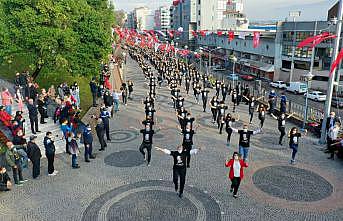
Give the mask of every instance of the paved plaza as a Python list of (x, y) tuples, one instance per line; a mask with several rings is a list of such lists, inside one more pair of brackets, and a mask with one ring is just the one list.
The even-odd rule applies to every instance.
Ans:
[[(343, 162), (339, 160), (331, 161), (321, 150), (322, 146), (317, 145), (317, 140), (309, 134), (306, 138), (301, 139), (296, 165), (289, 165), (291, 151), (286, 143), (282, 146), (278, 145), (277, 121), (267, 116), (263, 133), (253, 136), (249, 159), (249, 167), (245, 171), (245, 177), (241, 185), (238, 199), (233, 198), (229, 190), (231, 184), (227, 177), (228, 169), (224, 167), (225, 160), (238, 150), (238, 134), (233, 134), (230, 148), (226, 147), (226, 134), (219, 135), (217, 128), (212, 125), (210, 111), (203, 113), (201, 104), (197, 104), (192, 95), (187, 96), (182, 88), (181, 92), (185, 98), (185, 107), (192, 112), (200, 126), (196, 132), (194, 146), (204, 147), (198, 154), (192, 157), (191, 168), (187, 170), (186, 184), (184, 196), (181, 200), (175, 193), (172, 182), (172, 158), (153, 149), (151, 166), (147, 168), (138, 149), (141, 142), (141, 134), (133, 128), (142, 128), (141, 122), (144, 116), (144, 106), (140, 103), (147, 91), (143, 75), (136, 62), (129, 58), (125, 68), (126, 80), (132, 79), (135, 84), (134, 99), (129, 101), (128, 106), (120, 106), (120, 111), (111, 121), (111, 140), (105, 152), (97, 152), (99, 145), (96, 138), (95, 149), (96, 159), (89, 163), (84, 163), (82, 154), (79, 158), (80, 169), (76, 170), (71, 169), (71, 160), (68, 154), (58, 154), (54, 167), (60, 172), (57, 176), (47, 177), (47, 163), (45, 158), (41, 164), (42, 176), (36, 180), (31, 180), (31, 168), (25, 171), (26, 178), (30, 177), (29, 181), (24, 186), (14, 188), (11, 192), (0, 193), (0, 221), (67, 221), (71, 220), (84, 221), (110, 220), (117, 221), (141, 221), (145, 220), (158, 221), (226, 221), (230, 220), (253, 221), (338, 221), (343, 220)], [(182, 139), (175, 114), (172, 107), (169, 89), (157, 89), (159, 95), (156, 104), (157, 128), (162, 127), (154, 137), (154, 145), (174, 149), (181, 143)], [(241, 128), (248, 118), (248, 107), (242, 103), (237, 109), (241, 120), (232, 126)], [(252, 129), (257, 129), (258, 121), (255, 113)], [(288, 129), (293, 126), (289, 122)]]

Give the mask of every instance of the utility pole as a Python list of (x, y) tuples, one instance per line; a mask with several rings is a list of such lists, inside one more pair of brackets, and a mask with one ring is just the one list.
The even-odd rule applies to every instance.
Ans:
[[(324, 118), (322, 122), (321, 135), (320, 141), (318, 141), (322, 144), (324, 144), (326, 140), (326, 122), (328, 117), (330, 113), (332, 96), (333, 94), (334, 85), (335, 81), (334, 81), (336, 74), (336, 67), (333, 71), (333, 72), (329, 78), (327, 93), (327, 98), (325, 102)], [(343, 15), (343, 0), (340, 0), (339, 2), (337, 23), (336, 28), (336, 37), (334, 50), (332, 56), (331, 64), (333, 63), (337, 56), (339, 51), (341, 34), (342, 23)]]
[(294, 29), (293, 36), (292, 47), (292, 51), (291, 66), (290, 77), (289, 82), (292, 82), (292, 78), (294, 73), (294, 60), (295, 56), (296, 42), (296, 34), (297, 32), (296, 27), (296, 23), (295, 19), (296, 17), (300, 17), (301, 13), (301, 11), (293, 11), (288, 14), (290, 15), (288, 16), (293, 17)]

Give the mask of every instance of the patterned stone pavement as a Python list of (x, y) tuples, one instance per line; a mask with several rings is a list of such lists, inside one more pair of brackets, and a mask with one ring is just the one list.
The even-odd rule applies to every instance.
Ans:
[[(343, 190), (342, 161), (327, 160), (315, 138), (309, 136), (301, 140), (296, 165), (287, 164), (291, 153), (286, 140), (281, 148), (277, 145), (278, 133), (276, 128), (277, 122), (271, 118), (266, 119), (264, 133), (253, 136), (249, 159), (249, 167), (245, 172), (245, 177), (241, 185), (238, 199), (234, 199), (229, 191), (230, 183), (227, 178), (228, 169), (224, 167), (224, 162), (237, 149), (238, 135), (233, 133), (231, 148), (225, 146), (226, 134), (219, 135), (216, 127), (212, 125), (209, 110), (203, 114), (201, 105), (196, 104), (194, 97), (183, 94), (193, 114), (199, 120), (195, 123), (200, 125), (195, 136), (195, 146), (205, 147), (191, 161), (191, 168), (187, 170), (187, 177), (184, 197), (180, 200), (173, 190), (172, 179), (172, 158), (154, 150), (152, 152), (152, 162), (150, 167), (146, 167), (138, 150), (142, 136), (132, 128), (141, 128), (140, 122), (144, 116), (141, 101), (146, 93), (143, 76), (136, 63), (128, 58), (127, 78), (135, 81), (134, 99), (129, 101), (129, 106), (120, 106), (120, 111), (111, 121), (111, 139), (105, 152), (97, 152), (99, 144), (95, 143), (94, 147), (97, 158), (90, 163), (85, 163), (81, 155), (78, 160), (81, 168), (77, 170), (71, 169), (71, 158), (65, 154), (57, 155), (55, 166), (60, 172), (56, 177), (47, 177), (47, 162), (43, 158), (41, 166), (41, 176), (36, 180), (30, 179), (31, 167), (23, 173), (30, 180), (22, 187), (15, 187), (12, 191), (0, 194), (0, 220), (8, 221), (73, 220), (81, 221), (92, 220), (138, 220), (169, 220), (182, 221), (205, 220), (212, 221), (251, 220), (276, 221), (299, 220), (304, 221), (321, 220), (336, 221), (343, 220)], [(162, 94), (157, 100), (157, 127), (162, 127), (157, 132), (154, 145), (173, 149), (181, 142), (182, 136), (177, 129), (178, 123), (171, 105), (166, 104), (170, 101), (170, 92), (162, 87), (157, 93)], [(242, 104), (237, 108), (241, 120), (233, 126), (240, 128), (247, 120), (247, 106)], [(251, 129), (257, 129), (258, 121), (255, 115)], [(289, 128), (294, 125), (287, 124)]]

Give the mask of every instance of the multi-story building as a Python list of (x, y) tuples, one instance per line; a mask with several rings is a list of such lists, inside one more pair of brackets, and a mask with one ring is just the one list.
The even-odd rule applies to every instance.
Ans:
[(146, 7), (138, 7), (140, 8), (135, 8), (132, 13), (132, 15), (129, 14), (128, 19), (128, 21), (130, 17), (133, 21), (130, 25), (134, 26), (132, 27), (139, 30), (148, 30), (153, 29), (154, 25), (154, 15), (150, 9)]
[(247, 29), (249, 25), (249, 21), (246, 16), (247, 15), (243, 14), (244, 7), (243, 0), (228, 0), (226, 4), (226, 11), (224, 12), (224, 16), (222, 20), (222, 28), (225, 30), (234, 30)]
[(222, 24), (224, 16), (224, 12), (226, 11), (227, 0), (196, 0), (196, 12), (197, 30), (214, 30), (223, 29)]
[(156, 30), (160, 30), (165, 31), (169, 29), (170, 29), (170, 13), (169, 8), (165, 6), (162, 6), (155, 10), (154, 23), (154, 29)]
[(173, 5), (170, 9), (171, 19), (171, 29), (175, 31), (182, 29), (182, 32), (178, 35), (174, 36), (173, 42), (179, 46), (179, 47), (183, 47), (186, 46), (190, 49), (195, 49), (196, 43), (194, 37), (191, 33), (192, 31), (196, 31), (196, 1), (198, 0), (183, 0), (181, 1), (174, 1)]
[(126, 28), (130, 29), (134, 29), (138, 28), (136, 26), (135, 17), (133, 11), (127, 14), (127, 19), (125, 25)]

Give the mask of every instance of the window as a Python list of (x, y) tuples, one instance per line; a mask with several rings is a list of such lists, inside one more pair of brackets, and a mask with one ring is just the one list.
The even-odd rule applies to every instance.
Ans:
[(198, 26), (200, 26), (200, 19), (198, 22)]
[(198, 13), (198, 15), (201, 15), (201, 10), (199, 10)]
[(198, 4), (200, 5), (201, 4), (201, 0), (198, 0)]
[(244, 47), (246, 47), (246, 42), (244, 42)]
[(266, 50), (269, 50), (269, 45), (266, 45)]

